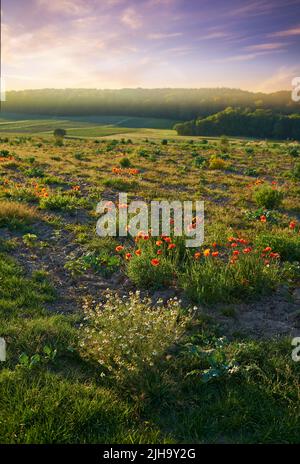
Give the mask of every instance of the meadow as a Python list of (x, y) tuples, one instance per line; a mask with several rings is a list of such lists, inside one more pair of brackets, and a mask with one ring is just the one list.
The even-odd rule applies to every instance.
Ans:
[[(0, 443), (299, 443), (300, 411), (299, 407), (300, 363), (293, 361), (291, 339), (300, 333), (299, 289), (300, 275), (300, 143), (220, 138), (178, 137), (169, 120), (145, 120), (134, 118), (42, 119), (25, 116), (22, 120), (3, 114), (0, 123), (0, 334), (7, 342), (7, 361), (0, 363)], [(154, 238), (148, 230), (134, 238), (100, 238), (95, 233), (97, 219), (96, 206), (99, 201), (115, 202), (119, 191), (127, 192), (130, 199), (159, 200), (205, 200), (205, 242), (200, 248), (187, 250), (182, 238), (173, 236)], [(67, 130), (67, 138), (58, 141), (51, 135), (58, 124)]]

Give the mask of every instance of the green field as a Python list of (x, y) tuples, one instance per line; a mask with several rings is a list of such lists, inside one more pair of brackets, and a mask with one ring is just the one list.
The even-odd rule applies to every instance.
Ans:
[(177, 121), (166, 119), (118, 116), (97, 116), (67, 117), (48, 118), (38, 115), (1, 113), (0, 122), (0, 134), (11, 134), (42, 135), (44, 136), (52, 134), (53, 130), (58, 127), (67, 130), (67, 137), (95, 138), (99, 137), (120, 136), (126, 136), (130, 137), (132, 135), (139, 136), (171, 136), (177, 133), (171, 129)]

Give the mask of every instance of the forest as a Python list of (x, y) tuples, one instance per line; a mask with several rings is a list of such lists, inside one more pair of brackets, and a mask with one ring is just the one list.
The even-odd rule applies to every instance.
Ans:
[(222, 135), (265, 138), (284, 139), (300, 140), (300, 115), (296, 114), (286, 115), (275, 113), (270, 110), (257, 109), (253, 112), (248, 108), (245, 109), (229, 107), (222, 111), (204, 118), (200, 118), (175, 125), (178, 135), (196, 135), (215, 136)]

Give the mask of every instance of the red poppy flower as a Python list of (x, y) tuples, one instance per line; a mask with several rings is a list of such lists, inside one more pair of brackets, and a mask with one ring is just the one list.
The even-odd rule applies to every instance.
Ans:
[(172, 243), (168, 245), (168, 250), (172, 250), (172, 249), (176, 248), (176, 246), (173, 242), (173, 245)]
[(160, 263), (159, 259), (155, 258), (151, 260), (151, 265), (155, 267), (157, 267)]
[(118, 246), (114, 249), (118, 252), (119, 252), (123, 251), (124, 247), (121, 245)]
[(268, 222), (267, 221), (267, 219), (265, 215), (261, 215), (260, 217), (260, 221), (264, 223)]
[(250, 247), (246, 248), (242, 251), (246, 254), (249, 253), (252, 251), (252, 248)]
[(264, 252), (268, 252), (272, 251), (272, 248), (268, 246), (269, 247), (267, 247), (262, 251)]
[(279, 253), (271, 252), (269, 256), (271, 257), (269, 258), (273, 258), (278, 259), (280, 258), (280, 254)]
[(296, 222), (295, 221), (291, 221), (289, 225), (289, 228), (293, 230), (296, 226)]
[(219, 252), (215, 251), (217, 252), (212, 252), (212, 256), (215, 257), (217, 257), (219, 254)]
[(126, 260), (130, 260), (132, 257), (131, 253), (127, 253), (125, 256)]
[(140, 256), (141, 256), (141, 252), (142, 253), (140, 249), (139, 249), (135, 251), (135, 255)]
[(194, 257), (194, 258), (198, 260), (199, 258), (200, 260), (201, 254), (200, 252), (199, 252), (195, 252)]

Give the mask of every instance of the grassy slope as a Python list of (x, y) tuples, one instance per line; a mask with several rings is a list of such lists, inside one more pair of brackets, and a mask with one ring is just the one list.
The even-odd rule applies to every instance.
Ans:
[[(155, 375), (144, 372), (145, 383), (142, 390), (130, 391), (99, 376), (98, 368), (80, 357), (77, 350), (78, 323), (82, 320), (80, 311), (65, 312), (57, 281), (43, 270), (43, 256), (60, 254), (60, 244), (45, 237), (45, 226), (53, 228), (53, 233), (64, 234), (71, 230), (73, 238), (64, 243), (75, 247), (80, 234), (88, 233), (94, 223), (95, 218), (85, 225), (83, 217), (39, 212), (42, 216), (42, 224), (34, 218), (24, 229), (14, 229), (25, 216), (23, 209), (17, 213), (19, 222), (0, 222), (0, 334), (8, 341), (8, 361), (0, 365), (0, 443), (189, 443), (228, 442), (299, 443), (299, 365), (291, 360), (291, 348), (289, 339), (260, 342), (236, 335), (225, 350), (228, 356), (233, 355), (244, 369), (240, 375), (220, 379), (210, 384), (202, 384), (197, 377), (186, 377), (187, 363), (179, 357), (173, 358), (169, 367), (158, 365)], [(82, 183), (82, 189), (89, 188), (83, 195), (89, 196), (96, 187), (103, 193), (103, 181), (112, 177), (111, 168), (117, 164), (126, 150), (134, 165), (144, 170), (139, 182), (138, 195), (148, 198), (164, 197), (167, 190), (170, 197), (186, 199), (203, 195), (210, 213), (208, 224), (209, 237), (218, 240), (232, 228), (242, 230), (246, 235), (257, 236), (265, 231), (265, 225), (258, 223), (246, 223), (243, 212), (245, 206), (254, 208), (245, 187), (254, 179), (242, 174), (245, 169), (254, 165), (260, 176), (288, 183), (284, 203), (284, 212), (291, 216), (299, 211), (296, 206), (299, 193), (297, 185), (282, 175), (290, 170), (292, 162), (283, 152), (284, 147), (273, 143), (269, 148), (268, 162), (257, 144), (252, 159), (244, 155), (244, 142), (234, 141), (231, 147), (233, 153), (231, 161), (236, 171), (226, 172), (205, 170), (199, 183), (200, 170), (194, 167), (191, 150), (208, 155), (218, 151), (217, 144), (205, 150), (200, 144), (193, 147), (183, 141), (165, 146), (156, 141), (154, 146), (138, 141), (136, 145), (120, 146), (106, 153), (108, 143), (96, 144), (92, 141), (68, 140), (63, 147), (55, 147), (49, 138), (34, 138), (30, 141), (13, 141), (1, 146), (20, 157), (19, 161), (0, 165), (1, 180), (7, 179), (24, 184), (33, 180), (25, 175), (31, 166), (27, 156), (35, 156), (38, 164), (49, 175), (53, 175), (73, 185)], [(22, 235), (29, 232), (34, 233), (48, 245), (48, 249), (24, 246)], [(208, 337), (223, 333), (207, 321), (200, 318), (198, 332)], [(43, 359), (34, 367), (20, 366), (20, 353), (32, 356), (39, 353)], [(136, 153), (141, 149), (149, 151), (159, 150), (156, 161), (141, 157)], [(57, 357), (52, 361), (44, 358), (43, 351), (45, 345), (57, 350)], [(84, 153), (87, 159), (79, 160), (73, 157), (76, 152)], [(82, 281), (75, 279), (72, 284), (76, 289)], [(274, 225), (271, 232), (277, 233), (281, 226)], [(6, 185), (0, 185), (1, 195), (5, 194)], [(92, 281), (100, 281), (99, 275), (92, 275)], [(71, 285), (67, 279), (66, 289)], [(55, 272), (61, 272), (55, 265)]]

